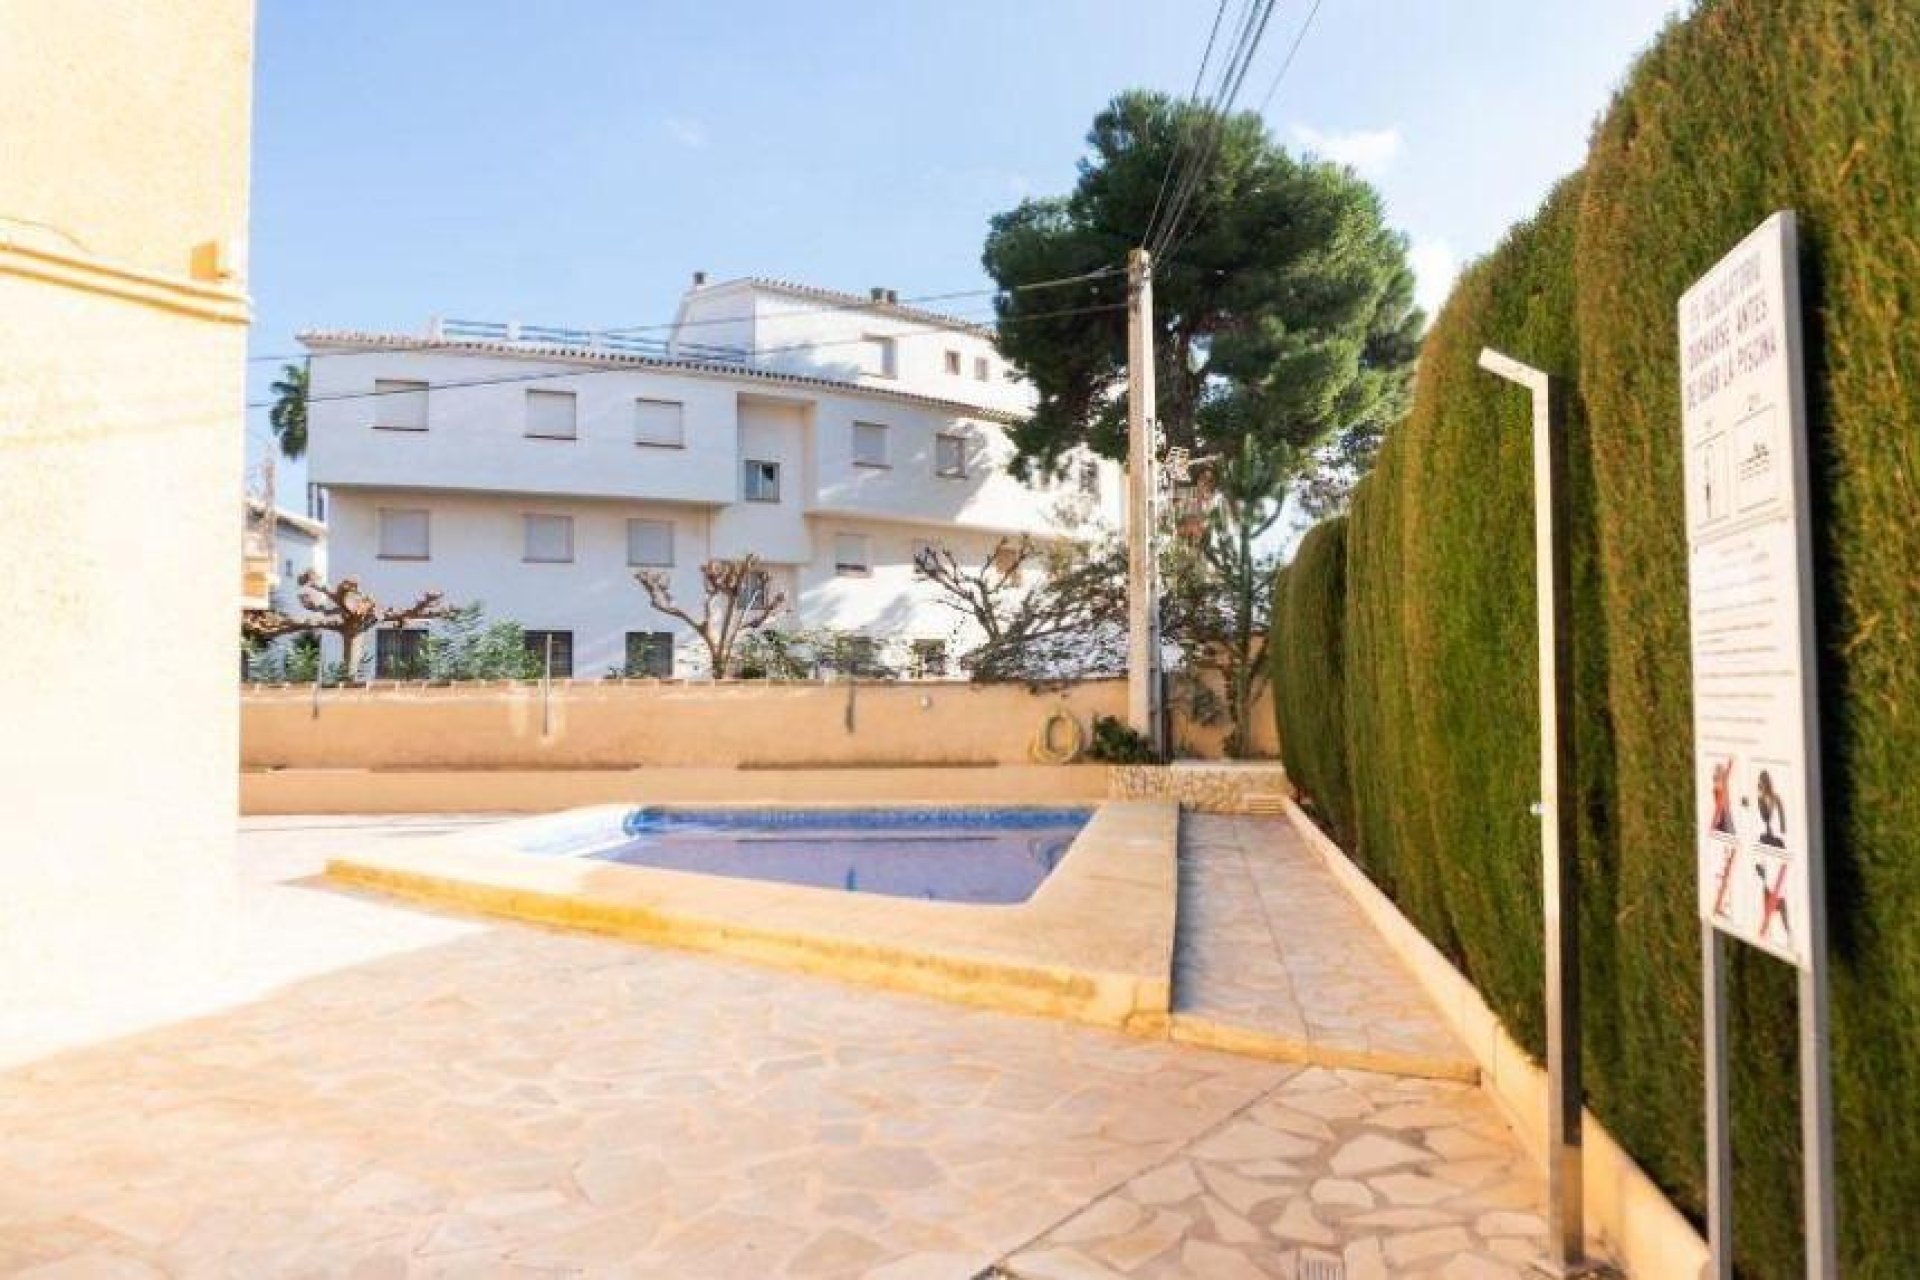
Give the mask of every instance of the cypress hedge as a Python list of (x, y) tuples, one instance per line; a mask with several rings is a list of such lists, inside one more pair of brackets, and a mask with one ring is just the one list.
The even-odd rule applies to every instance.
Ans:
[(1270, 645), (1275, 711), (1281, 723), (1297, 726), (1298, 747), (1287, 751), (1287, 771), (1312, 810), (1338, 842), (1349, 843), (1352, 831), (1352, 803), (1346, 767), (1342, 622), (1345, 605), (1346, 520), (1336, 517), (1318, 524), (1304, 536), (1290, 565), (1277, 574), (1273, 597), (1274, 643)]
[[(1920, 6), (1889, 0), (1706, 0), (1644, 54), (1595, 132), (1587, 165), (1460, 281), (1425, 342), (1414, 405), (1356, 495), (1344, 532), (1346, 604), (1334, 635), (1300, 618), (1333, 576), (1322, 566), (1291, 569), (1275, 684), (1289, 766), (1315, 794), (1345, 772), (1351, 817), (1328, 816), (1363, 865), (1473, 978), (1525, 1045), (1540, 1048), (1538, 830), (1525, 811), (1535, 785), (1531, 491), (1525, 396), (1473, 368), (1481, 346), (1494, 346), (1562, 377), (1573, 456), (1575, 671), (1590, 1105), (1685, 1209), (1703, 1208), (1698, 922), (1694, 914), (1691, 710), (1675, 302), (1686, 287), (1775, 208), (1799, 211), (1815, 488), (1833, 952), (1834, 1052), (1843, 1270), (1864, 1277), (1920, 1276), (1920, 945), (1920, 710), (1920, 348), (1908, 317), (1920, 314)], [(1794, 987), (1787, 967), (1736, 946), (1733, 991), (1737, 1251), (1743, 1275), (1786, 1278), (1801, 1271)], [(1343, 715), (1310, 708), (1316, 673), (1338, 662), (1345, 679)]]

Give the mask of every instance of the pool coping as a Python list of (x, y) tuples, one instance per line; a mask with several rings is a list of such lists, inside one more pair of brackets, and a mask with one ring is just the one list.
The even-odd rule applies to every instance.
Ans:
[(784, 967), (996, 1009), (1073, 1019), (1157, 1038), (1169, 1033), (1177, 892), (1178, 806), (1162, 801), (1102, 801), (1059, 865), (1024, 903), (966, 904), (891, 897), (523, 852), (513, 845), (563, 821), (581, 822), (588, 813), (625, 814), (640, 805), (609, 805), (471, 830), (407, 846), (368, 849), (330, 859), (326, 874), (334, 881), (439, 905), (684, 949), (725, 954)]

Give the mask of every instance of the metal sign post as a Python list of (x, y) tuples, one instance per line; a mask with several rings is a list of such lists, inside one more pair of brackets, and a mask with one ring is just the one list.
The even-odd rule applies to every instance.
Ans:
[(1563, 1277), (1594, 1275), (1605, 1269), (1586, 1259), (1584, 1240), (1580, 995), (1578, 926), (1579, 894), (1574, 795), (1576, 786), (1575, 747), (1572, 725), (1571, 586), (1565, 447), (1559, 404), (1549, 375), (1488, 347), (1479, 356), (1481, 368), (1528, 389), (1532, 396), (1540, 744), (1540, 798), (1534, 810), (1539, 818), (1543, 872), (1549, 1098), (1547, 1123), (1550, 1259), (1545, 1271)]
[(1737, 938), (1798, 967), (1806, 1273), (1817, 1280), (1837, 1276), (1826, 972), (1826, 917), (1809, 481), (1795, 216), (1784, 210), (1772, 215), (1683, 294), (1678, 303), (1695, 747), (1697, 897), (1702, 929), (1709, 1235), (1715, 1278), (1732, 1280), (1732, 1248), (1724, 934)]

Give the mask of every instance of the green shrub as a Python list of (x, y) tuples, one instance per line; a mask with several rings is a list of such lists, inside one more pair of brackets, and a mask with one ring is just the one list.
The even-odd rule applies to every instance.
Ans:
[[(1833, 1034), (1844, 1269), (1850, 1276), (1920, 1275), (1920, 1118), (1907, 1103), (1920, 1093), (1920, 840), (1920, 799), (1910, 782), (1920, 751), (1920, 423), (1920, 349), (1912, 330), (1920, 293), (1920, 7), (1895, 0), (1731, 0), (1704, 6), (1644, 57), (1594, 138), (1579, 234), (1579, 322), (1586, 392), (1595, 423), (1596, 513), (1609, 616), (1620, 790), (1621, 912), (1633, 920), (1635, 948), (1624, 956), (1619, 1013), (1631, 1036), (1624, 1087), (1640, 1098), (1622, 1132), (1663, 1177), (1698, 1191), (1697, 970), (1688, 792), (1670, 784), (1692, 766), (1675, 306), (1677, 295), (1771, 211), (1794, 207), (1800, 216), (1811, 435), (1822, 538), (1818, 592), (1834, 937)], [(1741, 1260), (1759, 1276), (1797, 1274), (1799, 1229), (1793, 1095), (1793, 981), (1782, 965), (1742, 952), (1734, 978), (1736, 1193)]]
[[(1526, 396), (1474, 368), (1481, 346), (1494, 346), (1561, 376), (1568, 406), (1575, 693), (1589, 1100), (1604, 1122), (1686, 1209), (1703, 1207), (1699, 971), (1690, 790), (1692, 743), (1675, 308), (1679, 294), (1772, 210), (1799, 210), (1820, 580), (1817, 585), (1833, 924), (1834, 1056), (1843, 1270), (1864, 1277), (1920, 1275), (1920, 1119), (1908, 1104), (1920, 1080), (1920, 797), (1908, 780), (1920, 752), (1920, 352), (1908, 320), (1920, 304), (1920, 7), (1883, 0), (1708, 0), (1645, 54), (1596, 132), (1588, 165), (1459, 282), (1424, 346), (1414, 407), (1355, 496), (1347, 524), (1344, 627), (1312, 627), (1300, 565), (1291, 570), (1276, 693), (1289, 760), (1321, 786), (1342, 767), (1311, 758), (1331, 712), (1298, 703), (1313, 663), (1343, 672), (1351, 846), (1358, 861), (1472, 977), (1524, 1044), (1540, 1047), (1538, 828), (1525, 810), (1537, 787), (1531, 489)], [(1737, 947), (1733, 986), (1737, 1247), (1743, 1275), (1786, 1278), (1801, 1269), (1793, 975), (1784, 966)]]
[(1115, 764), (1150, 764), (1160, 762), (1147, 737), (1117, 717), (1096, 715), (1093, 720), (1091, 738), (1086, 752), (1087, 758), (1094, 761)]
[(424, 647), (424, 678), (438, 681), (537, 679), (542, 675), (542, 658), (526, 647), (523, 628), (516, 622), (501, 620), (487, 623), (480, 601), (457, 608), (434, 625)]
[(1339, 517), (1316, 526), (1301, 540), (1290, 566), (1275, 576), (1270, 662), (1273, 673), (1275, 713), (1281, 730), (1281, 746), (1289, 777), (1339, 842), (1350, 847), (1353, 829), (1351, 791), (1347, 768), (1342, 635), (1345, 608), (1346, 520)]

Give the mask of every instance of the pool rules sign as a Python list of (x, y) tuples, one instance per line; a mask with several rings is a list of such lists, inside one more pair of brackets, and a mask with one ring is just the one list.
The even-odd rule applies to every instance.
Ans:
[(1809, 871), (1818, 858), (1817, 773), (1805, 454), (1792, 216), (1774, 215), (1683, 295), (1679, 306), (1692, 649), (1700, 915), (1708, 924), (1796, 965), (1809, 964)]
[(1798, 967), (1808, 1275), (1825, 1278), (1835, 1274), (1825, 946), (1826, 942), (1809, 476), (1795, 216), (1785, 210), (1769, 217), (1681, 296), (1678, 306), (1695, 750), (1693, 769), (1698, 910), (1702, 921), (1709, 1152), (1708, 1225), (1716, 1276), (1731, 1279), (1729, 1084), (1723, 938), (1734, 937)]

